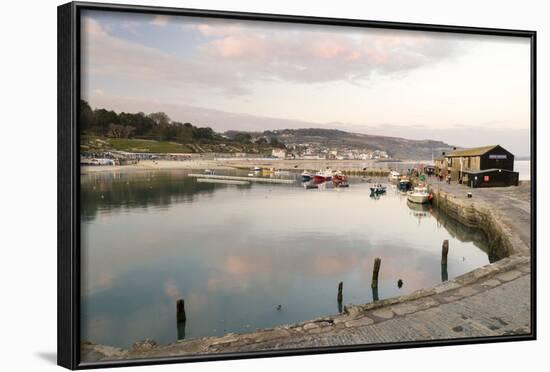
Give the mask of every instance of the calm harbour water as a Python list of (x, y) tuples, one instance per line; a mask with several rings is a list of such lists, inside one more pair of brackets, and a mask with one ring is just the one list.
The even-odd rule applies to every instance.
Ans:
[[(126, 348), (137, 340), (151, 338), (162, 344), (178, 340), (176, 321), (176, 299), (185, 298), (187, 321), (184, 329), (180, 328), (179, 337), (191, 338), (224, 334), (230, 332), (247, 332), (260, 328), (292, 323), (339, 312), (336, 296), (338, 283), (344, 282), (344, 304), (372, 302), (371, 279), (374, 257), (382, 257), (378, 292), (381, 299), (409, 293), (420, 288), (432, 286), (442, 281), (440, 260), (442, 240), (449, 239), (448, 279), (489, 263), (487, 239), (480, 231), (469, 229), (438, 215), (436, 211), (407, 203), (405, 196), (392, 189), (378, 199), (370, 198), (369, 184), (353, 178), (348, 189), (305, 190), (298, 182), (293, 185), (253, 184), (249, 187), (198, 183), (183, 170), (85, 174), (81, 176), (82, 283), (81, 339)], [(399, 278), (405, 283), (401, 289), (396, 286)]]

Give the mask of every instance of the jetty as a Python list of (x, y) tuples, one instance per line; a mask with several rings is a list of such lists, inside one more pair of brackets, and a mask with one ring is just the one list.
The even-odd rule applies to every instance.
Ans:
[(202, 183), (213, 183), (217, 184), (238, 185), (250, 185), (250, 182), (248, 181), (229, 180), (223, 179), (217, 179), (203, 178), (199, 178), (198, 177), (197, 182)]
[(268, 183), (277, 184), (291, 184), (295, 183), (295, 180), (287, 179), (263, 178), (259, 177), (251, 177), (253, 176), (248, 177), (234, 176), (216, 175), (196, 174), (191, 173), (187, 175), (190, 177), (194, 177), (202, 179), (219, 180), (224, 180), (248, 182)]

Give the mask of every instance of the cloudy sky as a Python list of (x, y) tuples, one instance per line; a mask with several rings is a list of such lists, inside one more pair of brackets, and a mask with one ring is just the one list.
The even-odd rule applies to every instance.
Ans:
[(94, 107), (130, 112), (164, 111), (175, 120), (211, 127), (219, 131), (230, 129), (255, 130), (306, 127), (333, 128), (364, 133), (388, 135), (417, 139), (438, 139), (463, 147), (499, 143), (519, 155), (527, 155), (529, 151), (530, 87), (530, 47), (528, 39), (373, 29), (223, 20), (174, 16), (163, 16), (85, 11), (82, 20), (82, 96)]

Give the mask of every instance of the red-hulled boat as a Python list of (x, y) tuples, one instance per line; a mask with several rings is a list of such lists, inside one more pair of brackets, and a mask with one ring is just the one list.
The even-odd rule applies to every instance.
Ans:
[(330, 181), (332, 178), (332, 171), (328, 170), (323, 171), (321, 170), (313, 176), (313, 178), (314, 182), (319, 183)]

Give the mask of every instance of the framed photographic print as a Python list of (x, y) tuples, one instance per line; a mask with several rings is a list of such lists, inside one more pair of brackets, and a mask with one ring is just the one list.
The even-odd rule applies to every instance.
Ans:
[(72, 369), (444, 345), (535, 339), (536, 32), (528, 31), (91, 3), (70, 3), (58, 7), (58, 364)]

